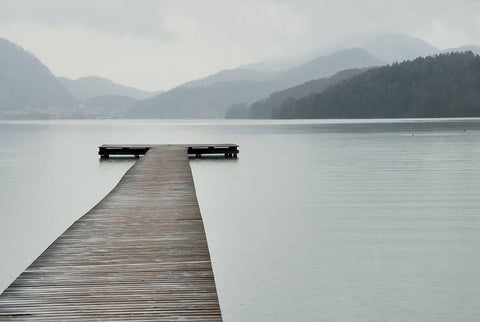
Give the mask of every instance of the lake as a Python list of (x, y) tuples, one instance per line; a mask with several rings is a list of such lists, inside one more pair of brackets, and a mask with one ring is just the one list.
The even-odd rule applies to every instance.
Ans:
[(134, 163), (134, 159), (113, 159), (100, 161), (97, 154), (98, 146), (105, 143), (238, 143), (240, 147), (239, 159), (194, 159), (190, 162), (207, 235), (224, 321), (471, 321), (480, 319), (480, 170), (480, 119), (417, 120), (328, 120), (248, 121), (72, 120), (0, 122), (0, 291), (4, 289), (56, 238), (111, 190), (128, 168)]

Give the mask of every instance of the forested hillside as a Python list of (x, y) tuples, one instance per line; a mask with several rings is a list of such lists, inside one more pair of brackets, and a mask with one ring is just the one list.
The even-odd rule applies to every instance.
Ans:
[(333, 86), (322, 93), (295, 100), (286, 100), (272, 114), (273, 118), (385, 118), (438, 117), (457, 117), (480, 116), (480, 57), (470, 52), (443, 54), (434, 57), (418, 58), (414, 60), (382, 67), (373, 68), (345, 82)]
[(339, 72), (332, 76), (309, 81), (299, 85), (280, 91), (272, 93), (269, 97), (258, 101), (248, 106), (244, 104), (236, 104), (231, 106), (226, 113), (226, 118), (252, 118), (256, 119), (261, 118), (271, 118), (273, 110), (278, 109), (286, 99), (294, 99), (308, 96), (313, 93), (319, 93), (334, 84), (351, 78), (367, 70), (366, 68), (362, 69), (351, 69)]
[(134, 118), (223, 118), (227, 109), (234, 104), (241, 103), (250, 104), (262, 98), (266, 97), (273, 92), (285, 89), (315, 79), (330, 76), (342, 70), (354, 68), (361, 68), (379, 65), (383, 63), (361, 48), (354, 48), (336, 52), (327, 56), (321, 56), (306, 63), (281, 73), (262, 73), (243, 70), (221, 72), (203, 79), (190, 82), (149, 99), (138, 102), (130, 111), (128, 116)]

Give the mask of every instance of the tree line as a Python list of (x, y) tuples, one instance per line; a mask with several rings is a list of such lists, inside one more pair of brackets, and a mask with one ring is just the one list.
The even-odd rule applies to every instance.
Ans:
[(298, 99), (288, 98), (278, 107), (272, 110), (271, 118), (404, 118), (467, 117), (480, 116), (480, 57), (470, 52), (443, 54), (407, 61), (386, 66), (373, 68), (348, 80), (336, 84), (321, 93), (312, 94)]

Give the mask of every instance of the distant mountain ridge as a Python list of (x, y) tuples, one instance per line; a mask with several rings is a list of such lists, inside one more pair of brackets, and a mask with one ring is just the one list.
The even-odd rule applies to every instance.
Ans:
[(272, 93), (269, 97), (255, 102), (249, 106), (236, 104), (231, 106), (226, 112), (226, 118), (246, 118), (255, 119), (262, 118), (267, 119), (272, 117), (272, 112), (280, 107), (284, 101), (288, 99), (292, 100), (308, 96), (314, 93), (320, 93), (329, 87), (340, 82), (347, 80), (362, 73), (369, 68), (364, 68), (362, 69), (352, 69), (341, 71), (332, 76), (324, 78), (309, 81), (305, 83), (277, 92)]
[(384, 65), (384, 61), (378, 59), (362, 48), (353, 48), (349, 49), (341, 50), (329, 55), (321, 56), (297, 67), (294, 67), (282, 73), (276, 77), (286, 88), (300, 84), (304, 82), (317, 79), (331, 76), (340, 71), (348, 69), (370, 67)]
[(460, 46), (460, 47), (441, 50), (421, 39), (410, 35), (399, 33), (395, 33), (391, 32), (378, 35), (370, 39), (361, 46), (374, 56), (379, 58), (389, 63), (398, 62), (415, 59), (419, 57), (425, 57), (443, 53), (460, 52), (471, 51), (476, 54), (480, 54), (480, 47), (473, 45)]
[[(138, 102), (131, 110), (128, 117), (141, 118), (223, 118), (227, 109), (232, 105), (238, 103), (244, 103), (249, 104), (267, 96), (273, 92), (287, 88), (314, 79), (330, 76), (342, 70), (350, 68), (361, 68), (375, 66), (383, 63), (364, 50), (359, 48), (347, 49), (330, 55), (319, 57), (304, 64), (281, 73), (264, 73), (258, 72), (254, 75), (261, 75), (261, 80), (266, 75), (270, 76), (265, 80), (212, 81), (222, 79), (225, 75), (225, 71), (193, 82), (189, 82), (178, 87), (149, 99)], [(238, 79), (238, 74), (228, 72), (230, 76), (234, 75), (233, 79)], [(188, 86), (192, 84), (200, 84), (203, 86)]]
[(480, 48), (479, 46), (471, 45), (467, 45), (465, 46), (458, 47), (456, 48), (452, 48), (446, 49), (441, 51), (441, 53), (454, 53), (465, 52), (470, 51), (477, 55), (480, 55)]
[[(362, 48), (376, 58), (386, 63), (398, 62), (424, 56), (436, 54), (441, 52), (436, 47), (421, 39), (407, 34), (396, 32), (385, 32), (370, 36), (360, 35), (354, 39), (350, 39), (341, 41), (336, 45), (329, 48), (324, 48), (320, 51), (316, 53), (311, 53), (306, 56), (293, 59), (284, 59), (280, 61), (272, 62), (266, 61), (242, 65), (241, 68), (249, 69), (259, 71), (284, 71), (290, 68), (297, 67), (317, 57), (325, 56), (329, 53), (333, 53), (350, 48)], [(346, 42), (351, 44), (348, 46), (342, 45)]]
[[(408, 35), (391, 33), (378, 36), (372, 39), (361, 48), (352, 48), (339, 51), (329, 55), (322, 55), (299, 65), (299, 59), (286, 60), (271, 64), (265, 63), (245, 65), (241, 68), (227, 70), (199, 79), (187, 82), (167, 92), (149, 92), (118, 84), (100, 77), (85, 77), (75, 80), (60, 77), (56, 78), (36, 57), (5, 39), (0, 38), (0, 118), (8, 118), (10, 114), (22, 117), (46, 117), (50, 118), (69, 117), (122, 117), (145, 118), (222, 118), (229, 107), (235, 104), (235, 111), (243, 113), (246, 105), (256, 105), (248, 111), (257, 117), (279, 111), (278, 104), (283, 106), (284, 94), (292, 102), (309, 93), (318, 93), (324, 91), (336, 77), (326, 80), (337, 72), (350, 69), (359, 69), (382, 65), (387, 62), (409, 60), (415, 57), (430, 54), (463, 52), (469, 50), (480, 54), (479, 46), (464, 46), (440, 51), (423, 40)], [(292, 66), (296, 66), (282, 71), (280, 66)], [(377, 55), (385, 59), (377, 59)]]
[(15, 113), (32, 112), (48, 110), (53, 111), (61, 111), (71, 109), (75, 106), (75, 102), (72, 96), (68, 91), (56, 78), (45, 65), (44, 65), (34, 56), (20, 47), (3, 38), (0, 38), (0, 110)]
[(267, 82), (245, 81), (237, 81), (233, 82), (217, 82), (207, 87), (178, 87), (149, 99), (140, 101), (132, 107), (126, 117), (139, 118), (223, 118), (226, 109), (235, 102), (247, 100), (246, 101), (252, 102), (262, 97), (275, 90), (276, 83)]
[(476, 117), (480, 116), (480, 57), (470, 52), (437, 55), (382, 67), (373, 68), (347, 81), (333, 86), (324, 92), (296, 100), (284, 101), (280, 107), (273, 111), (272, 118), (391, 118)]
[(267, 72), (263, 72), (250, 69), (240, 68), (236, 68), (238, 69), (223, 70), (215, 74), (197, 80), (193, 80), (182, 84), (178, 87), (207, 87), (219, 82), (251, 81), (267, 81), (275, 77), (279, 73)]
[(63, 77), (58, 77), (59, 81), (71, 92), (74, 97), (81, 101), (84, 101), (89, 98), (101, 96), (112, 95), (127, 96), (136, 99), (146, 99), (159, 93), (157, 92), (149, 92), (126, 86), (115, 83), (111, 80), (95, 76), (89, 76), (87, 77), (83, 77), (73, 80)]
[(366, 42), (362, 47), (376, 57), (388, 63), (397, 62), (414, 59), (418, 57), (423, 57), (433, 55), (439, 53), (438, 49), (420, 38), (400, 33), (385, 33), (376, 36)]

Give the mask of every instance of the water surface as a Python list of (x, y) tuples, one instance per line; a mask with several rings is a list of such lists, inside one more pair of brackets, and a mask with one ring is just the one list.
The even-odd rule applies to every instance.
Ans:
[(96, 204), (116, 183), (134, 161), (130, 159), (118, 159), (100, 162), (96, 154), (98, 146), (104, 143), (238, 143), (241, 151), (238, 160), (212, 159), (192, 160), (191, 164), (212, 258), (224, 321), (472, 321), (480, 318), (480, 148), (480, 120), (465, 120), (277, 121), (75, 121), (0, 122), (0, 291), (4, 288), (69, 225)]

